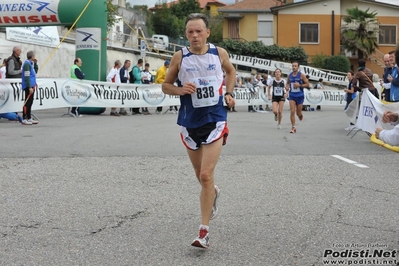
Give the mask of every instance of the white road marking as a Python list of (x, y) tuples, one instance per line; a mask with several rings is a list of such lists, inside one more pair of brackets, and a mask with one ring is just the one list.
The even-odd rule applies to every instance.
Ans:
[(361, 164), (346, 158), (339, 155), (331, 155), (331, 156), (346, 162), (350, 164), (352, 164), (358, 167), (363, 168), (369, 168), (369, 167), (363, 164)]

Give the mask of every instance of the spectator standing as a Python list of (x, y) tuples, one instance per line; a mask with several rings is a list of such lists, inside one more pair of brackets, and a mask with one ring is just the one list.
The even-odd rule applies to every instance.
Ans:
[[(273, 76), (271, 72), (269, 70), (267, 76), (266, 84), (265, 88), (267, 88), (272, 85), (273, 81)], [(268, 104), (266, 104), (265, 109), (267, 111), (272, 111), (272, 108), (271, 110)]]
[[(152, 75), (149, 70), (150, 65), (149, 63), (145, 63), (144, 70), (141, 72), (141, 76), (143, 84), (153, 84), (153, 79)], [(145, 115), (151, 115), (147, 107), (143, 107), (142, 109), (142, 113)]]
[[(165, 64), (159, 68), (156, 73), (155, 82), (155, 84), (163, 84), (164, 81), (166, 77), (166, 74), (170, 64), (170, 62), (171, 61), (167, 60), (163, 63)], [(158, 106), (160, 107), (157, 107), (156, 114), (161, 114), (163, 109), (162, 106)]]
[(394, 64), (392, 69), (391, 76), (388, 76), (388, 80), (391, 84), (390, 93), (390, 101), (393, 102), (399, 102), (399, 82), (398, 67), (397, 63), (399, 62), (399, 50), (396, 50), (394, 53)]
[[(302, 105), (302, 111), (310, 111), (311, 109), (310, 105)], [(313, 88), (313, 86), (310, 82), (310, 76), (308, 75), (306, 75), (306, 79), (307, 78), (309, 82), (308, 85), (309, 83), (308, 87), (305, 88), (309, 90), (312, 88)]]
[(244, 78), (245, 83), (245, 87), (249, 90), (251, 99), (250, 100), (250, 105), (248, 105), (248, 112), (256, 112), (256, 111), (252, 103), (252, 99), (257, 95), (256, 87), (255, 89), (253, 82), (253, 77), (251, 76), (247, 76), (249, 77)]
[(18, 45), (13, 48), (13, 52), (11, 56), (7, 59), (6, 72), (6, 78), (21, 78), (22, 76), (22, 62), (20, 58), (21, 53), (21, 49)]
[(373, 82), (373, 75), (372, 71), (368, 68), (366, 66), (366, 62), (364, 59), (360, 59), (358, 62), (359, 67), (352, 81), (352, 86), (354, 87), (355, 91), (357, 91), (361, 92), (360, 95), (360, 98), (364, 89), (368, 89), (378, 100), (379, 98), (379, 94), (376, 88), (374, 87)]
[[(354, 72), (353, 71), (349, 71), (347, 74), (348, 81), (349, 81), (348, 85), (346, 89), (344, 89), (344, 92), (346, 92), (346, 97), (345, 95), (346, 100), (347, 104), (346, 102), (345, 110), (347, 109), (349, 105), (356, 96), (356, 93), (352, 85), (352, 81), (354, 74)], [(345, 128), (345, 130), (350, 131), (354, 129), (355, 127), (355, 126), (351, 121), (349, 127)]]
[[(139, 58), (136, 66), (134, 66), (130, 72), (130, 80), (133, 81), (133, 84), (142, 84), (141, 69), (141, 68), (143, 64), (143, 59)], [(132, 108), (132, 114), (135, 115), (141, 115), (140, 108), (138, 107), (134, 107), (136, 108)]]
[[(120, 60), (116, 60), (114, 64), (114, 66), (109, 72), (106, 78), (107, 83), (108, 82), (117, 83), (117, 84), (121, 83), (119, 71), (121, 66), (121, 64)], [(115, 110), (118, 108), (111, 108), (110, 116), (120, 116), (120, 114)]]
[[(130, 83), (129, 79), (130, 81), (129, 69), (131, 65), (131, 61), (129, 60), (125, 60), (124, 63), (124, 65), (120, 68), (119, 73), (120, 79), (122, 84), (123, 83)], [(126, 108), (120, 108), (119, 114), (122, 115), (126, 115), (128, 114), (125, 109)]]
[[(70, 75), (72, 79), (79, 79), (81, 80), (85, 78), (85, 74), (81, 71), (80, 67), (82, 66), (82, 61), (80, 58), (76, 58), (74, 61), (74, 65), (72, 66), (70, 71)], [(79, 111), (79, 107), (72, 107), (71, 109), (71, 113), (76, 117), (82, 117), (82, 116)]]
[[(316, 89), (324, 89), (323, 80), (324, 79), (320, 78), (316, 86)], [(317, 111), (321, 111), (321, 106), (319, 105), (317, 105), (316, 109)]]
[[(259, 94), (262, 90), (265, 95), (266, 93), (266, 91), (267, 85), (264, 85), (263, 78), (261, 74), (257, 74), (256, 76), (256, 80), (257, 82), (255, 86), (258, 86), (259, 88)], [(258, 108), (259, 111), (264, 111), (263, 106), (261, 105), (259, 105)], [(266, 105), (266, 108), (268, 108), (268, 105)]]
[[(195, 238), (191, 245), (196, 247), (209, 248), (209, 224), (211, 219), (216, 217), (218, 210), (216, 203), (221, 191), (214, 183), (214, 170), (219, 159), (222, 147), (225, 143), (228, 135), (227, 120), (227, 112), (223, 105), (223, 101), (230, 107), (235, 105), (233, 90), (234, 90), (235, 69), (229, 60), (229, 56), (225, 49), (216, 46), (206, 41), (210, 33), (208, 17), (201, 13), (188, 15), (186, 22), (186, 36), (190, 44), (173, 55), (170, 69), (162, 86), (163, 92), (170, 95), (180, 95), (181, 110), (179, 113), (177, 122), (181, 127), (181, 138), (186, 148), (197, 178), (201, 186), (200, 200), (201, 212), (201, 222), (197, 238)], [(222, 94), (223, 69), (226, 73), (226, 94)], [(201, 85), (198, 81), (199, 77), (209, 84)], [(173, 85), (178, 79), (178, 86)], [(187, 71), (187, 69), (194, 69), (197, 71)]]
[(38, 124), (38, 121), (31, 118), (31, 108), (33, 103), (34, 97), (34, 91), (37, 86), (36, 79), (36, 72), (34, 68), (35, 52), (33, 51), (27, 51), (27, 60), (23, 64), (22, 71), (23, 69), (22, 86), (23, 91), (24, 89), (25, 101), (23, 107), (23, 117), (22, 124), (27, 125)]
[(390, 102), (390, 94), (391, 82), (389, 82), (388, 77), (392, 75), (392, 71), (393, 65), (392, 66), (390, 60), (390, 56), (389, 54), (385, 54), (383, 58), (383, 59), (385, 66), (382, 80), (380, 80), (380, 84), (383, 89), (382, 95), (384, 100), (388, 102)]

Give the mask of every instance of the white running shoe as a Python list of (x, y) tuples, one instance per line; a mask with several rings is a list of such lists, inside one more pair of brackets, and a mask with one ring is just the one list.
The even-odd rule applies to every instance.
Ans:
[(281, 129), (281, 125), (279, 123), (278, 125), (278, 129)]
[(200, 227), (198, 235), (198, 237), (194, 239), (194, 240), (191, 245), (197, 247), (204, 248), (208, 248), (209, 246), (209, 233), (207, 229), (203, 227)]
[(24, 125), (32, 125), (32, 121), (31, 123), (29, 120), (23, 119), (25, 120), (22, 120), (21, 124)]
[(211, 215), (210, 218), (211, 220), (217, 217), (218, 212), (217, 201), (218, 197), (219, 199), (220, 194), (220, 190), (218, 186), (216, 185), (214, 185), (215, 189), (215, 194), (214, 203), (212, 209)]
[(29, 119), (28, 122), (30, 122), (32, 124), (38, 124), (39, 122), (38, 121), (33, 119)]

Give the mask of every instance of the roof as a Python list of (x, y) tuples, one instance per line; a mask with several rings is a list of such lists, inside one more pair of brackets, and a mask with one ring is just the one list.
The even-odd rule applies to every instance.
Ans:
[(262, 11), (269, 10), (273, 7), (279, 6), (285, 4), (277, 0), (242, 0), (240, 1), (235, 3), (218, 9), (219, 13), (220, 12), (241, 11)]
[[(319, 2), (324, 1), (322, 0), (304, 0), (304, 1), (293, 3), (288, 4), (280, 6), (276, 6), (271, 8), (272, 13), (276, 14), (277, 12), (278, 14), (278, 10), (287, 8), (294, 7), (307, 4)], [(377, 5), (395, 8), (399, 10), (399, 6), (397, 5), (390, 4), (381, 2), (378, 2), (374, 0), (357, 0), (358, 2), (371, 3)], [(342, 1), (344, 0), (340, 0)]]
[[(210, 4), (212, 4), (220, 6), (227, 6), (227, 4), (221, 1), (215, 0), (195, 0), (200, 3), (200, 8), (203, 9)], [(166, 3), (166, 5), (168, 8), (172, 5), (180, 3), (179, 2), (179, 0), (175, 0), (177, 1), (173, 1)], [(156, 6), (162, 6), (162, 3), (161, 5), (157, 5), (157, 4), (153, 7), (149, 8), (150, 10), (154, 10), (158, 7)]]

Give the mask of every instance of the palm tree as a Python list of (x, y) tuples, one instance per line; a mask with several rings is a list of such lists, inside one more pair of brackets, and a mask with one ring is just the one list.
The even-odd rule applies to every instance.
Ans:
[(350, 8), (346, 10), (347, 15), (343, 17), (343, 20), (346, 24), (341, 27), (341, 42), (345, 49), (353, 53), (357, 52), (358, 56), (358, 59), (362, 59), (367, 58), (378, 48), (377, 38), (379, 31), (379, 24), (376, 17), (377, 13), (376, 11), (369, 13), (369, 7), (366, 11), (359, 10), (357, 6), (356, 8)]

